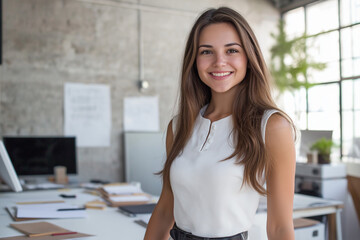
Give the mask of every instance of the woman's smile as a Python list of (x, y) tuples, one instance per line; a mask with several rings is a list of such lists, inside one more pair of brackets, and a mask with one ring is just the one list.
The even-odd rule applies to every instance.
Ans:
[(221, 80), (225, 79), (233, 74), (233, 72), (229, 71), (224, 71), (220, 72), (221, 71), (217, 72), (211, 72), (209, 73), (213, 78), (217, 80)]

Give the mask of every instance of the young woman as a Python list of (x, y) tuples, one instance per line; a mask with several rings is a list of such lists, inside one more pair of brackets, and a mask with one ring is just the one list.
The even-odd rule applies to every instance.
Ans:
[(195, 23), (190, 33), (186, 46), (182, 72), (179, 113), (168, 125), (166, 142), (167, 158), (163, 171), (163, 189), (159, 200), (150, 220), (145, 236), (145, 240), (162, 240), (169, 239), (169, 234), (174, 240), (203, 239), (241, 240), (248, 239), (248, 233), (257, 209), (260, 195), (267, 195), (267, 233), (270, 240), (294, 239), (292, 214), (294, 187), (295, 161), (294, 134), (293, 124), (286, 114), (277, 108), (270, 94), (269, 82), (270, 76), (254, 33), (244, 18), (232, 9), (223, 7), (205, 11)]

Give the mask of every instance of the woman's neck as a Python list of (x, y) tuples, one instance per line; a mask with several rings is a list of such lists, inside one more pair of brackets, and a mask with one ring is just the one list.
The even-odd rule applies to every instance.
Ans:
[(237, 92), (235, 88), (233, 88), (226, 92), (227, 93), (222, 93), (212, 92), (212, 94), (210, 102), (204, 114), (204, 117), (209, 119), (212, 121), (216, 121), (232, 114), (233, 108), (233, 104), (236, 92)]

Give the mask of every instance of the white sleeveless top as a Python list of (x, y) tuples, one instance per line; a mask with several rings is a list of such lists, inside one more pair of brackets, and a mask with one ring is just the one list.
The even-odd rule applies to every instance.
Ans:
[[(182, 152), (172, 163), (170, 171), (170, 181), (174, 198), (174, 218), (178, 227), (195, 235), (205, 237), (222, 237), (231, 236), (250, 229), (258, 206), (260, 194), (252, 188), (245, 184), (241, 187), (242, 183), (244, 166), (238, 165), (234, 165), (235, 158), (220, 162), (234, 152), (234, 146), (232, 134), (233, 124), (231, 116), (213, 122), (203, 117), (207, 105), (201, 109), (195, 123), (193, 133), (191, 137)], [(270, 116), (278, 110), (267, 110), (262, 117), (261, 130), (263, 139), (265, 143), (265, 131), (267, 122)], [(176, 121), (173, 121), (173, 131), (176, 127)]]

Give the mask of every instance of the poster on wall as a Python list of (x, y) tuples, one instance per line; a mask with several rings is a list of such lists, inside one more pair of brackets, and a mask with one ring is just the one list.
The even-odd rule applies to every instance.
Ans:
[(65, 83), (64, 90), (64, 134), (67, 136), (76, 136), (77, 147), (106, 147), (110, 146), (111, 118), (111, 110), (110, 89), (109, 85), (97, 84)]
[(154, 132), (159, 131), (159, 105), (157, 96), (147, 96), (145, 97), (128, 97), (124, 98), (124, 131), (137, 131)]

